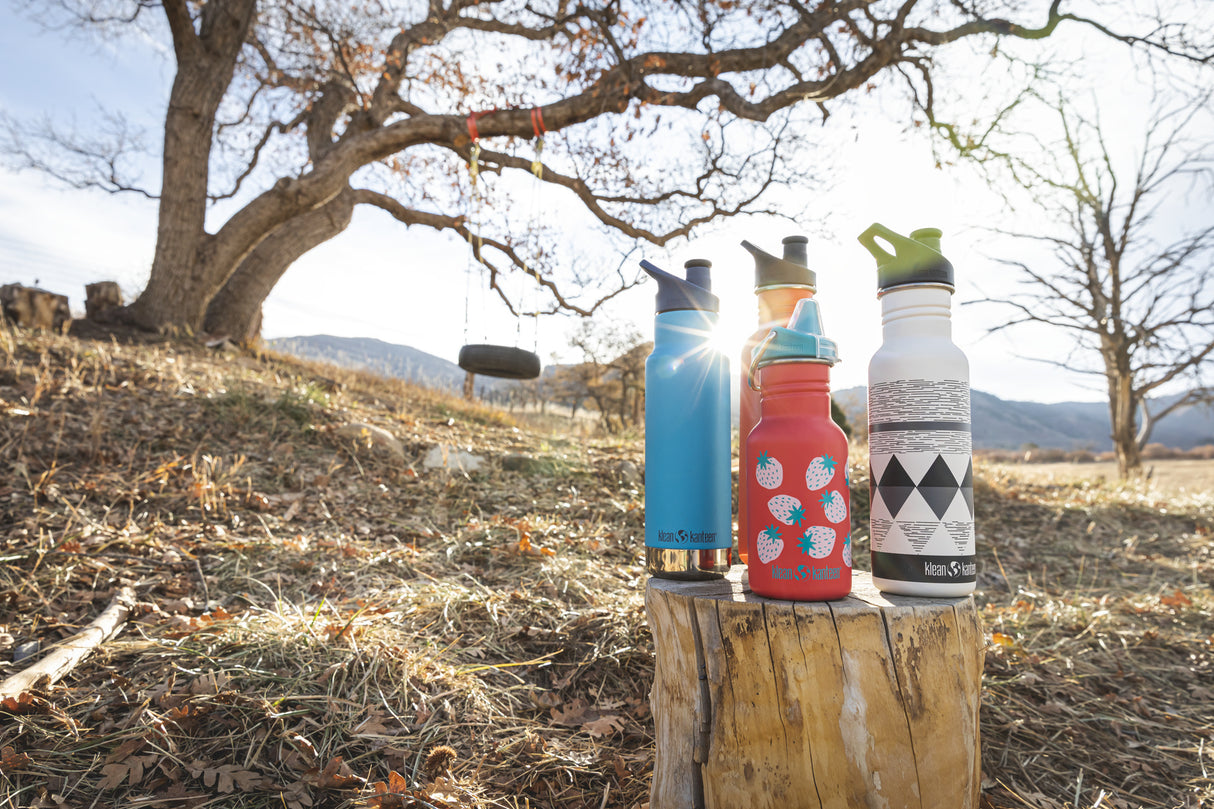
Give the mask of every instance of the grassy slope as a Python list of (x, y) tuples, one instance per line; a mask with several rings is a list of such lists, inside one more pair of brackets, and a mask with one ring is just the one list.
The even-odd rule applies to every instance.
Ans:
[[(0, 655), (36, 638), (46, 646), (92, 619), (121, 585), (134, 585), (141, 601), (128, 628), (57, 685), (0, 709), (0, 806), (449, 807), (638, 807), (646, 802), (653, 735), (648, 709), (653, 647), (642, 610), (642, 492), (629, 471), (643, 464), (640, 443), (573, 439), (511, 423), (504, 415), (404, 385), (278, 357), (225, 354), (178, 342), (134, 345), (0, 333)], [(1210, 549), (1211, 501), (1082, 483), (1030, 483), (994, 467), (979, 470), (979, 531), (984, 570), (979, 598), (989, 636), (982, 719), (985, 806), (1198, 806), (1213, 800), (1210, 749), (1214, 744), (1214, 563)], [(339, 437), (335, 428), (352, 420), (385, 427), (405, 446), (404, 463)], [(487, 457), (486, 470), (468, 476), (424, 468), (424, 454), (440, 443)], [(867, 480), (856, 469), (855, 519), (864, 525)]]

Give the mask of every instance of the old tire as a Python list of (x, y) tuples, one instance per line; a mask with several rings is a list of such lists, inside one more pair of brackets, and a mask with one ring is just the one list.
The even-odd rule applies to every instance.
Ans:
[(533, 379), (540, 375), (541, 363), (537, 354), (517, 347), (486, 344), (464, 345), (460, 350), (458, 358), (459, 367), (473, 374), (512, 379)]

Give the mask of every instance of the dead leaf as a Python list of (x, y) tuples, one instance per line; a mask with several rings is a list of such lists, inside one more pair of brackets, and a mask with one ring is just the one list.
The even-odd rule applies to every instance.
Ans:
[(584, 699), (575, 698), (563, 710), (553, 707), (550, 712), (553, 724), (574, 727), (579, 726), (597, 717), (597, 713), (589, 716), (590, 706)]
[(623, 729), (625, 723), (622, 717), (618, 715), (604, 715), (592, 721), (584, 723), (581, 727), (582, 730), (588, 732), (593, 738), (601, 738), (612, 734)]
[(1193, 604), (1192, 600), (1180, 590), (1176, 590), (1172, 596), (1167, 596), (1161, 597), (1160, 602), (1162, 605), (1177, 609), (1190, 606)]
[(384, 735), (391, 731), (385, 723), (387, 715), (376, 709), (372, 709), (364, 720), (352, 730), (352, 734), (356, 736), (365, 736)]
[(553, 709), (560, 705), (561, 701), (560, 697), (556, 693), (549, 691), (542, 691), (538, 692), (532, 692), (530, 695), (531, 700), (537, 707), (549, 709)]
[(394, 770), (390, 770), (388, 782), (375, 782), (371, 787), (373, 794), (367, 798), (368, 807), (378, 807), (378, 809), (404, 809), (405, 805), (402, 798), (412, 796), (412, 792), (409, 788), (407, 779)]
[(127, 758), (141, 749), (146, 743), (146, 739), (139, 737), (125, 739), (106, 759), (106, 764), (123, 762)]
[(330, 759), (323, 769), (311, 771), (306, 777), (314, 780), (315, 785), (321, 789), (349, 789), (360, 788), (364, 783), (362, 778), (353, 774), (349, 767), (343, 763), (343, 756), (337, 756)]
[(0, 772), (10, 773), (15, 772), (28, 766), (32, 760), (29, 756), (23, 753), (17, 753), (13, 747), (9, 746), (5, 746), (0, 752)]
[(129, 767), (123, 763), (113, 763), (102, 766), (102, 778), (98, 784), (98, 789), (102, 791), (111, 790), (117, 788), (126, 778), (129, 772)]
[(315, 804), (310, 794), (312, 787), (304, 782), (298, 780), (282, 791), (279, 796), (285, 806), (289, 809), (307, 809)]
[(14, 697), (6, 697), (0, 701), (0, 708), (10, 713), (20, 715), (41, 712), (41, 707), (39, 704), (39, 699), (30, 692), (26, 691), (21, 693)]
[(189, 693), (196, 695), (216, 695), (227, 689), (231, 679), (225, 672), (207, 672), (196, 679), (189, 685)]
[[(201, 776), (204, 784), (215, 789), (222, 794), (232, 793), (238, 788), (243, 792), (272, 787), (272, 781), (267, 777), (259, 773), (245, 769), (236, 764), (225, 764), (211, 767), (206, 767), (201, 770)], [(197, 770), (192, 768), (191, 773), (198, 777)]]

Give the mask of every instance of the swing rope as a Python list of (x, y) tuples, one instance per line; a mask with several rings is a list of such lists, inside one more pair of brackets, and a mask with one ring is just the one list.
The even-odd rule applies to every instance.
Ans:
[[(542, 155), (545, 143), (544, 135), (547, 131), (543, 118), (542, 107), (534, 107), (529, 114), (533, 128), (533, 134), (536, 142), (534, 158), (531, 162), (531, 171), (534, 177), (528, 217), (530, 231), (534, 232), (538, 214), (537, 200), (543, 177)], [(532, 322), (532, 352), (538, 351), (538, 313), (533, 312), (531, 316)], [(516, 342), (522, 343), (521, 325), (523, 320), (519, 317), (516, 332)], [(538, 285), (539, 275), (532, 268), (530, 274)], [(528, 287), (523, 298), (530, 300), (531, 291)]]
[[(473, 225), (481, 219), (483, 194), (479, 184), (479, 159), (481, 151), (477, 121), (480, 117), (499, 110), (494, 109), (472, 112), (465, 118), (471, 145), (468, 165), (472, 198), (472, 213), (466, 235), (469, 246), (469, 253), (466, 270), (466, 285), (464, 323), (464, 342), (468, 344), (470, 332), (470, 307), (474, 264), (480, 263), (479, 257), (483, 248), (483, 238)], [(535, 153), (530, 166), (537, 189), (543, 177), (542, 157), (547, 130), (543, 118), (542, 106), (530, 109), (530, 118), (536, 143)], [(530, 200), (528, 219), (532, 231), (538, 218), (537, 194), (533, 193)], [(538, 350), (538, 313), (532, 313), (532, 351)], [(516, 344), (522, 342), (522, 317), (516, 319)], [(539, 274), (532, 269), (529, 273), (534, 281), (539, 282)], [(523, 293), (526, 298), (530, 298), (530, 289)]]
[(469, 248), (466, 270), (466, 285), (464, 323), (464, 344), (469, 343), (470, 327), (470, 303), (472, 295), (472, 280), (474, 272), (474, 264), (478, 263), (483, 245), (482, 238), (476, 228), (476, 223), (480, 221), (482, 194), (478, 183), (479, 177), (479, 160), (481, 149), (476, 121), (488, 112), (472, 112), (467, 118), (467, 124), (471, 145), (468, 167), (469, 171), (472, 202), (472, 209), (466, 230), (466, 236)]

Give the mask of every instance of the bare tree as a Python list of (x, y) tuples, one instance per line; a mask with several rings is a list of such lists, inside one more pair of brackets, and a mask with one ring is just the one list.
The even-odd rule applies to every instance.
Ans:
[(567, 384), (572, 383), (593, 402), (605, 430), (613, 435), (628, 427), (640, 424), (644, 411), (644, 366), (653, 346), (632, 325), (586, 319), (570, 337), (570, 345), (581, 352), (583, 362), (569, 367)]
[[(1205, 215), (1199, 223), (1182, 226), (1187, 211), (1211, 209), (1214, 150), (1210, 148), (1209, 93), (1186, 104), (1150, 115), (1135, 161), (1119, 163), (1098, 118), (1081, 116), (1060, 99), (1049, 104), (1061, 134), (1057, 143), (1038, 141), (1012, 155), (1008, 149), (999, 158), (1015, 182), (1029, 193), (1052, 228), (1032, 233), (1004, 230), (997, 232), (1047, 248), (1053, 260), (1039, 263), (1007, 258), (1000, 261), (1019, 270), (1022, 288), (1001, 302), (1014, 311), (995, 331), (1033, 323), (1051, 327), (1073, 340), (1064, 358), (1040, 358), (1072, 372), (1097, 376), (1106, 383), (1113, 443), (1123, 479), (1141, 467), (1141, 452), (1155, 423), (1178, 408), (1211, 396), (1204, 379), (1214, 354), (1214, 228)], [(1155, 407), (1149, 400), (1163, 389), (1184, 385), (1187, 392)]]
[[(76, 22), (110, 31), (133, 25), (170, 40), (177, 67), (164, 122), (159, 193), (123, 177), (127, 129), (118, 123), (111, 138), (81, 142), (52, 131), (15, 127), (9, 147), (18, 164), (48, 170), (70, 183), (154, 195), (160, 204), (157, 242), (148, 283), (127, 314), (142, 327), (199, 330), (206, 323), (238, 336), (249, 332), (261, 301), (301, 251), (343, 229), (351, 202), (383, 206), (404, 223), (448, 229), (467, 237), (488, 273), (488, 283), (514, 311), (516, 304), (500, 282), (506, 272), (526, 273), (547, 297), (535, 311), (567, 310), (586, 314), (637, 280), (594, 263), (572, 273), (550, 239), (520, 225), (512, 188), (531, 173), (555, 194), (555, 207), (580, 206), (609, 236), (661, 246), (723, 216), (768, 210), (773, 190), (807, 177), (817, 165), (807, 141), (812, 115), (826, 120), (829, 102), (854, 96), (885, 74), (901, 77), (930, 112), (933, 52), (965, 39), (1008, 37), (1032, 40), (1048, 37), (1062, 24), (1086, 25), (1137, 48), (1204, 61), (1211, 50), (1183, 25), (1145, 20), (1144, 33), (1114, 31), (1112, 23), (1069, 13), (1061, 0), (1009, 4), (1003, 0), (855, 0), (809, 4), (794, 0), (705, 0), (692, 4), (644, 0), (570, 4), (561, 0), (431, 0), (425, 3), (331, 0), (58, 0)], [(524, 143), (560, 132), (561, 151), (550, 150), (542, 161)], [(1127, 19), (1117, 3), (1098, 8), (1111, 19)], [(220, 202), (224, 213), (208, 228), (209, 205)], [(1000, 16), (1009, 10), (1027, 15), (1021, 20)], [(69, 156), (70, 171), (54, 155)]]

